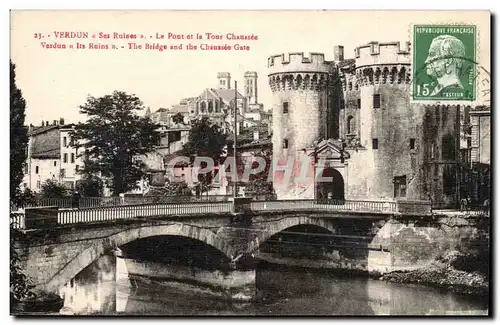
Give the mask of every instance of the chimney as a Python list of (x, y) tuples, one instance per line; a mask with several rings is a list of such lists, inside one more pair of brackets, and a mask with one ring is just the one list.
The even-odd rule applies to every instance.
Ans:
[(44, 121), (42, 121), (41, 125), (43, 128), (44, 124)]
[(59, 123), (60, 125), (64, 125), (64, 118), (60, 118)]
[(334, 60), (335, 62), (339, 62), (344, 60), (344, 47), (340, 45), (336, 45), (338, 46), (334, 46)]
[(48, 126), (50, 125), (49, 121), (46, 121), (45, 125)]
[(53, 125), (57, 125), (57, 120), (53, 120)]
[(256, 129), (253, 133), (253, 140), (255, 141), (259, 140), (259, 131), (257, 130)]

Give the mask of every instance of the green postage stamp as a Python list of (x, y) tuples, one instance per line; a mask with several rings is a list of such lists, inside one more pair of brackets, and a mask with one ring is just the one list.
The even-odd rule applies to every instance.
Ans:
[(472, 25), (413, 25), (413, 100), (467, 101), (474, 101), (476, 97), (476, 70), (477, 66), (476, 55), (476, 26)]

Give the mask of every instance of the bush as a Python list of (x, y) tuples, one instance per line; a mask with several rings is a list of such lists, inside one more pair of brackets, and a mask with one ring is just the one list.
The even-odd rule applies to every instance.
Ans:
[(90, 176), (91, 177), (87, 176), (78, 182), (77, 181), (76, 189), (82, 196), (91, 197), (103, 197), (104, 185), (102, 180), (96, 177)]
[(41, 189), (41, 193), (40, 193), (42, 198), (63, 198), (67, 196), (67, 190), (65, 187), (58, 183), (52, 180), (47, 180), (47, 181), (43, 183)]

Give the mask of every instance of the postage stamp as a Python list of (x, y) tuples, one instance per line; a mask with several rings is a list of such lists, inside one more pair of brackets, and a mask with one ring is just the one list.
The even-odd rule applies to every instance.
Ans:
[(476, 97), (476, 71), (477, 67), (476, 56), (477, 47), (476, 26), (472, 25), (413, 25), (413, 32), (413, 100), (468, 101), (474, 101)]

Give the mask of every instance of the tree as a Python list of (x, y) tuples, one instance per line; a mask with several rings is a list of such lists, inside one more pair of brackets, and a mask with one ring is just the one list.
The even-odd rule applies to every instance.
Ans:
[(182, 151), (183, 155), (211, 157), (217, 163), (219, 162), (222, 155), (225, 154), (226, 139), (227, 135), (223, 133), (220, 127), (210, 121), (208, 117), (203, 117), (200, 119), (195, 119), (191, 121), (191, 128), (187, 143), (184, 146)]
[(41, 197), (44, 198), (63, 198), (67, 196), (67, 189), (63, 186), (60, 184), (54, 181), (49, 179), (42, 184), (41, 189)]
[(184, 115), (183, 117), (182, 113), (179, 112), (177, 113), (176, 114), (172, 116), (172, 121), (176, 124), (184, 124)]
[(159, 141), (160, 137), (158, 130), (160, 126), (147, 117), (138, 116), (137, 112), (144, 110), (143, 102), (134, 95), (130, 95), (120, 91), (115, 91), (111, 94), (98, 98), (89, 95), (85, 104), (80, 106), (80, 113), (88, 115), (88, 120), (75, 126), (73, 137), (77, 147), (84, 147), (85, 162), (83, 174), (93, 175), (97, 174), (102, 177), (115, 195), (128, 191), (137, 187), (137, 182), (146, 176), (146, 165), (136, 157), (147, 154), (152, 151)]
[(78, 182), (76, 188), (79, 193), (84, 196), (89, 197), (101, 197), (103, 194), (104, 185), (101, 179), (95, 176), (84, 174), (83, 178)]
[[(272, 152), (269, 150), (262, 150), (257, 152), (252, 156), (261, 157), (266, 161), (265, 169), (261, 172), (257, 174), (251, 174), (248, 182), (245, 186), (245, 192), (255, 193), (255, 194), (264, 196), (269, 199), (273, 199), (275, 194), (273, 186), (273, 183), (268, 180), (269, 172), (271, 167), (272, 159)], [(254, 161), (252, 164), (253, 169), (257, 168), (257, 162)]]
[(11, 308), (12, 308), (13, 303), (21, 301), (27, 299), (32, 298), (34, 295), (32, 290), (34, 286), (30, 282), (28, 278), (24, 273), (21, 267), (21, 261), (20, 257), (18, 253), (15, 249), (16, 240), (22, 238), (23, 234), (18, 230), (11, 227), (10, 232), (10, 286)]
[(192, 196), (192, 192), (186, 182), (170, 182), (166, 184), (165, 189), (165, 195), (168, 196), (181, 196), (188, 197)]
[(20, 185), (24, 175), (23, 171), (26, 159), (26, 149), (28, 141), (27, 130), (24, 124), (25, 122), (25, 114), (26, 102), (21, 91), (16, 84), (16, 75), (15, 70), (16, 66), (10, 60), (10, 196), (12, 204), (21, 205), (22, 203), (22, 194), (20, 190)]
[(206, 192), (208, 196), (208, 190), (209, 192), (212, 187), (211, 186), (211, 178), (209, 182), (208, 178), (204, 177), (200, 178), (199, 176), (199, 181), (193, 187), (193, 189), (196, 194), (201, 196), (202, 194)]
[(150, 192), (150, 195), (155, 197), (155, 203), (167, 203), (183, 201), (189, 201), (192, 195), (192, 192), (186, 182), (167, 182), (164, 187), (160, 187), (152, 188)]

